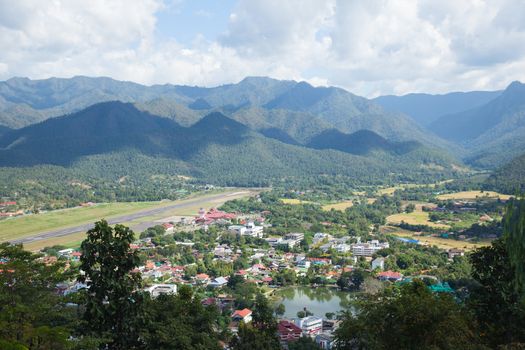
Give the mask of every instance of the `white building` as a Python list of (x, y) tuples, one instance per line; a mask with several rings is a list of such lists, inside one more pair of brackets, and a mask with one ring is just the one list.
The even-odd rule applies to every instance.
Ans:
[(249, 222), (245, 225), (232, 225), (228, 227), (229, 231), (236, 234), (240, 236), (247, 236), (261, 238), (263, 237), (263, 226), (256, 226), (253, 222)]
[(384, 270), (384, 265), (385, 259), (382, 257), (378, 257), (372, 261), (371, 266), (372, 270), (378, 269), (383, 270)]
[(177, 285), (173, 284), (155, 284), (150, 287), (146, 288), (145, 291), (149, 292), (153, 298), (155, 298), (162, 294), (176, 294), (177, 292)]
[(376, 252), (379, 250), (389, 248), (389, 243), (387, 242), (381, 243), (377, 240), (371, 240), (373, 241), (369, 241), (366, 243), (356, 243), (351, 245), (352, 252), (354, 256), (371, 256)]
[(322, 326), (323, 322), (321, 317), (311, 316), (310, 316), (298, 319), (295, 320), (295, 324), (300, 328), (305, 336), (310, 336), (312, 337), (322, 332)]

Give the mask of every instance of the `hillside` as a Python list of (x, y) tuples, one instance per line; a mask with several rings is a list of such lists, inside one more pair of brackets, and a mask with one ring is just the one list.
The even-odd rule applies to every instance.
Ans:
[[(20, 129), (11, 131), (0, 137), (0, 166), (35, 166), (52, 165), (71, 168), (82, 166), (86, 173), (98, 176), (105, 171), (115, 176), (122, 169), (121, 176), (130, 175), (123, 170), (129, 171), (128, 162), (138, 163), (133, 159), (144, 158), (152, 176), (158, 170), (169, 171), (168, 175), (188, 175), (201, 180), (220, 184), (239, 185), (255, 185), (268, 184), (287, 177), (304, 177), (330, 174), (355, 177), (355, 181), (384, 181), (393, 177), (414, 178), (424, 176), (439, 176), (452, 171), (451, 159), (439, 153), (414, 151), (401, 154), (383, 153), (377, 156), (364, 157), (334, 150), (320, 150), (284, 143), (257, 132), (244, 125), (217, 112), (209, 114), (190, 127), (184, 127), (167, 118), (162, 118), (139, 110), (131, 104), (119, 102), (105, 102), (70, 115), (54, 118)], [(439, 166), (442, 172), (434, 173), (427, 169), (435, 165)]]
[(441, 117), (429, 126), (435, 133), (444, 138), (462, 145), (469, 151), (468, 161), (475, 165), (485, 167), (493, 167), (504, 164), (522, 153), (525, 148), (525, 85), (518, 82), (512, 82), (501, 95), (484, 105), (464, 112)]
[(308, 144), (309, 147), (320, 149), (333, 149), (348, 153), (359, 155), (365, 155), (375, 151), (383, 151), (392, 154), (404, 154), (423, 146), (419, 143), (414, 141), (398, 142), (391, 142), (370, 130), (361, 130), (351, 134), (345, 134), (335, 129), (327, 130), (312, 138)]
[(55, 117), (81, 110), (95, 103), (116, 100), (135, 103), (139, 109), (153, 114), (167, 117), (184, 126), (189, 126), (210, 112), (218, 111), (228, 115), (255, 129), (279, 129), (279, 133), (285, 132), (300, 143), (304, 143), (311, 137), (324, 130), (334, 128), (348, 134), (362, 129), (371, 130), (386, 138), (398, 141), (416, 140), (428, 145), (446, 148), (451, 146), (413, 123), (410, 118), (398, 112), (388, 112), (374, 102), (335, 87), (314, 87), (305, 82), (285, 81), (262, 77), (248, 77), (237, 83), (208, 88), (191, 86), (163, 85), (147, 86), (105, 78), (74, 77), (69, 79), (52, 78), (43, 80), (32, 80), (24, 78), (14, 78), (0, 83), (0, 124), (13, 128), (18, 128), (36, 123), (51, 117)]
[(513, 194), (525, 192), (525, 153), (524, 153), (498, 169), (488, 178), (486, 183), (488, 188), (497, 190), (503, 193)]
[(435, 95), (420, 93), (413, 93), (401, 96), (388, 95), (375, 98), (372, 101), (380, 105), (386, 110), (392, 112), (400, 112), (409, 116), (422, 126), (427, 126), (442, 116), (462, 112), (485, 104), (497, 97), (503, 92), (501, 91), (473, 91), (471, 92), (455, 92), (439, 95)]

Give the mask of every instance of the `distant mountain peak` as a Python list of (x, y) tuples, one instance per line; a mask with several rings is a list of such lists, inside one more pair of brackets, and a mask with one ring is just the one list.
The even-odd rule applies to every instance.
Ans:
[(240, 131), (244, 131), (248, 129), (245, 125), (238, 122), (230, 118), (219, 112), (212, 112), (201, 119), (190, 128), (195, 129), (208, 129), (206, 130), (215, 129), (220, 129), (224, 128), (233, 129), (237, 129)]

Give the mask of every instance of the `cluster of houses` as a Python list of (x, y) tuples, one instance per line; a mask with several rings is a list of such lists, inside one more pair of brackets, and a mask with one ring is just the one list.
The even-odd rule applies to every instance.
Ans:
[(21, 215), (25, 214), (23, 210), (14, 210), (18, 202), (14, 201), (3, 201), (5, 202), (0, 202), (0, 218), (4, 217), (4, 218), (8, 217), (12, 217)]

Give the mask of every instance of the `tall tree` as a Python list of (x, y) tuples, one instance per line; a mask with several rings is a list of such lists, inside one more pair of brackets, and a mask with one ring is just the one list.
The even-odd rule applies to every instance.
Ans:
[(358, 307), (359, 311), (357, 315), (346, 313), (340, 326), (335, 333), (337, 344), (336, 348), (340, 350), (369, 349), (477, 349), (477, 343), (476, 333), (471, 324), (471, 320), (463, 308), (457, 304), (451, 295), (434, 295), (423, 282), (417, 280), (412, 283), (403, 285), (398, 293), (394, 290), (389, 290), (378, 297), (369, 297)]
[(521, 296), (525, 304), (525, 199), (512, 199), (507, 207), (507, 211), (504, 220), (504, 236), (506, 240), (508, 253), (510, 261), (514, 269), (516, 287), (521, 295)]
[(502, 238), (492, 242), (491, 246), (483, 247), (476, 250), (470, 257), (472, 265), (472, 276), (478, 285), (471, 288), (468, 304), (475, 314), (482, 332), (482, 340), (489, 345), (494, 348), (500, 345), (518, 342), (525, 342), (525, 310), (520, 302), (520, 297), (515, 287), (514, 279), (515, 275), (514, 269), (511, 263), (507, 249), (508, 244)]
[(141, 285), (141, 274), (130, 272), (139, 265), (139, 258), (137, 252), (130, 250), (130, 244), (134, 238), (133, 231), (122, 225), (116, 225), (114, 230), (104, 219), (95, 223), (95, 227), (87, 232), (87, 237), (81, 244), (81, 274), (78, 279), (87, 284), (84, 319), (89, 330), (98, 337), (108, 339), (107, 346), (111, 349), (132, 349), (140, 346), (139, 331), (143, 299), (139, 289)]
[(65, 265), (59, 262), (55, 264), (45, 264), (38, 258), (42, 256), (23, 250), (22, 245), (11, 245), (7, 243), (0, 243), (0, 348), (5, 349), (65, 349), (67, 345), (68, 331), (60, 314), (64, 312), (65, 306), (55, 292), (56, 284), (71, 277), (63, 270)]

